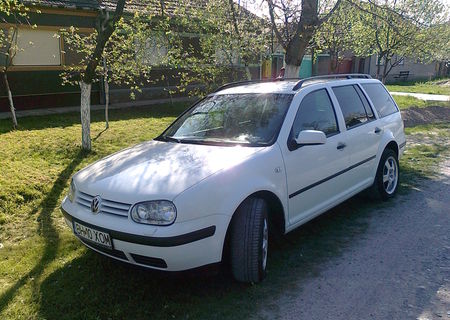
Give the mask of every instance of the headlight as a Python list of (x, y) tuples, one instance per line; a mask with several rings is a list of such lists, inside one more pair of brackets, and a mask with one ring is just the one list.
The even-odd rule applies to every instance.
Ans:
[(138, 203), (132, 208), (131, 215), (134, 222), (153, 225), (170, 225), (175, 221), (176, 217), (176, 210), (175, 206), (172, 202), (165, 200), (157, 200), (153, 201)]
[(74, 197), (75, 199), (75, 194), (76, 190), (75, 185), (73, 179), (72, 179), (70, 184), (69, 189), (68, 197), (71, 203), (72, 201), (73, 203)]

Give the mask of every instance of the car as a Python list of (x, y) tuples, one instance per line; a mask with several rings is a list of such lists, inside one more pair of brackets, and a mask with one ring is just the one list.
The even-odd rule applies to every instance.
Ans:
[(84, 245), (106, 256), (140, 266), (169, 271), (182, 271), (228, 260), (234, 279), (244, 282), (258, 282), (265, 278), (269, 254), (269, 240), (289, 232), (369, 187), (381, 199), (387, 200), (395, 195), (399, 184), (399, 160), (404, 151), (406, 142), (401, 114), (394, 100), (381, 82), (367, 75), (348, 74), (296, 79), (279, 79), (271, 81), (253, 81), (228, 84), (194, 104), (182, 114), (158, 137), (113, 154), (90, 165), (72, 176), (68, 196), (63, 200), (61, 208), (67, 224)]

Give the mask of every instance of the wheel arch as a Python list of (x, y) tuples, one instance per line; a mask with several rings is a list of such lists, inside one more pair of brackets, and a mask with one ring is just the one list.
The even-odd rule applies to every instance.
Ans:
[(228, 225), (227, 228), (225, 239), (223, 246), (222, 257), (222, 261), (229, 253), (230, 231), (231, 224), (232, 226), (232, 221), (239, 207), (248, 199), (254, 197), (260, 198), (266, 201), (269, 211), (268, 215), (269, 217), (269, 223), (272, 227), (271, 229), (278, 234), (283, 235), (286, 231), (286, 221), (285, 210), (283, 204), (281, 200), (276, 194), (271, 191), (267, 190), (261, 190), (252, 193), (240, 202), (233, 213)]
[(387, 143), (383, 150), (384, 151), (386, 149), (390, 149), (394, 151), (396, 154), (398, 159), (399, 153), (399, 147), (396, 141), (395, 140), (391, 140), (391, 141)]

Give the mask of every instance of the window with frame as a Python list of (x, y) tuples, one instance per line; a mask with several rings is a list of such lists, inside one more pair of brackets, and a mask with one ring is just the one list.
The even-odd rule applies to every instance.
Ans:
[(57, 66), (61, 65), (61, 55), (60, 38), (58, 32), (50, 30), (19, 28), (17, 33), (16, 40), (17, 47), (18, 49), (13, 59), (13, 66)]
[(367, 83), (362, 85), (363, 89), (364, 89), (368, 96), (371, 100), (379, 116), (380, 117), (384, 117), (399, 111), (391, 97), (385, 88), (381, 84), (377, 83)]
[(295, 118), (291, 133), (292, 137), (297, 137), (300, 132), (304, 130), (316, 130), (324, 132), (327, 137), (339, 133), (335, 112), (330, 98), (325, 88), (310, 93), (305, 96), (300, 104), (297, 114)]
[(333, 87), (333, 91), (338, 101), (342, 111), (347, 129), (350, 129), (365, 123), (369, 121), (369, 119), (362, 101), (356, 90), (355, 86), (351, 85), (346, 85), (348, 86)]

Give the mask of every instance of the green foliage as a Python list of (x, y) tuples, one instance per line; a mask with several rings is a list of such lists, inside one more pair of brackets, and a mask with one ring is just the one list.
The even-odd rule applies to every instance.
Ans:
[(331, 61), (331, 71), (333, 74), (344, 57), (345, 51), (348, 51), (351, 47), (354, 40), (351, 31), (354, 21), (354, 17), (357, 13), (355, 7), (351, 6), (348, 2), (343, 2), (329, 19), (320, 26), (315, 33), (313, 39), (317, 54), (318, 53), (329, 53), (333, 61)]
[(8, 27), (4, 27), (0, 28), (0, 66), (2, 72), (7, 72), (12, 63), (14, 56), (19, 52), (24, 50), (17, 43), (17, 34), (19, 26), (26, 25), (36, 29), (36, 26), (30, 24), (28, 20), (29, 16), (30, 8), (26, 6), (20, 0), (2, 0), (0, 3), (0, 17), (3, 21), (8, 22)]
[(440, 36), (438, 25), (448, 23), (448, 17), (445, 13), (447, 9), (441, 0), (422, 0), (418, 1), (406, 0), (396, 0), (394, 1), (379, 1), (361, 2), (357, 5), (359, 9), (351, 29), (353, 43), (352, 50), (358, 56), (377, 55), (377, 77), (384, 81), (386, 77), (393, 68), (401, 63), (403, 57), (418, 58), (428, 60), (432, 57), (437, 45), (437, 40)]
[(190, 84), (202, 85), (189, 93), (194, 94), (200, 94), (211, 91), (225, 82), (233, 81), (244, 78), (250, 79), (249, 67), (253, 64), (259, 64), (261, 54), (267, 50), (266, 46), (269, 42), (267, 36), (265, 22), (237, 5), (233, 1), (211, 0), (202, 6), (203, 1), (199, 0), (199, 5), (195, 6), (190, 3), (181, 3), (175, 14), (180, 18), (180, 24), (197, 36), (191, 37), (190, 44), (186, 45), (186, 34), (171, 34), (170, 42), (169, 59), (170, 66), (179, 69), (179, 75), (181, 82), (180, 90), (186, 90)]
[[(101, 58), (106, 60), (108, 80), (114, 84), (125, 86), (131, 89), (132, 97), (136, 91), (140, 91), (140, 88), (151, 81), (150, 77), (150, 73), (152, 66), (149, 62), (150, 57), (148, 55), (149, 42), (155, 35), (150, 25), (152, 16), (145, 11), (141, 11), (135, 13), (132, 17), (122, 18), (118, 21), (116, 28), (107, 43)], [(67, 66), (65, 70), (61, 73), (63, 84), (76, 84), (83, 75), (83, 74), (96, 46), (97, 30), (90, 34), (82, 33), (75, 27), (71, 27), (61, 32), (68, 50), (74, 52), (80, 57), (80, 61), (75, 64)], [(99, 64), (96, 69), (96, 76), (93, 80), (97, 81), (106, 74), (103, 66)]]

